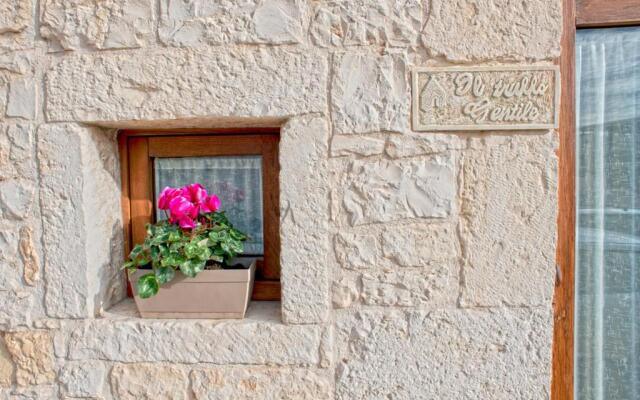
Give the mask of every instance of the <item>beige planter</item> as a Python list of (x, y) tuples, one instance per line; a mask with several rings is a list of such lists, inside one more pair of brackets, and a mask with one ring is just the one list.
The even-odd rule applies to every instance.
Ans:
[[(194, 278), (188, 278), (178, 271), (175, 278), (167, 284), (161, 286), (159, 292), (150, 298), (143, 299), (136, 295), (134, 296), (136, 305), (142, 318), (162, 318), (203, 319), (244, 318), (252, 293), (256, 266), (254, 261), (248, 269), (234, 270), (206, 270), (201, 272)], [(138, 270), (130, 277), (134, 289), (138, 280), (141, 276), (150, 272), (149, 270)]]

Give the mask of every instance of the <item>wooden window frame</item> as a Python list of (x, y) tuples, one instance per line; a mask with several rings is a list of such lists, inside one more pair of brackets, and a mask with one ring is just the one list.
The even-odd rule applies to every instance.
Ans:
[(559, 159), (558, 224), (558, 235), (556, 261), (558, 268), (554, 297), (554, 320), (551, 400), (572, 400), (574, 396), (574, 316), (575, 305), (574, 289), (576, 201), (576, 147), (575, 100), (575, 41), (577, 28), (614, 27), (640, 25), (640, 0), (563, 0), (563, 30), (562, 30), (560, 67), (562, 80), (561, 91)]
[(279, 128), (255, 128), (248, 129), (202, 130), (197, 129), (147, 130), (120, 130), (118, 136), (118, 142), (121, 166), (122, 198), (121, 197), (126, 254), (128, 254), (132, 246), (143, 241), (146, 234), (145, 225), (153, 221), (154, 206), (153, 201), (154, 194), (153, 161), (154, 157), (223, 156), (262, 155), (262, 172), (264, 239), (264, 261), (258, 263), (252, 299), (268, 301), (280, 300), (281, 289), (280, 278), (279, 185), (279, 163), (278, 158)]

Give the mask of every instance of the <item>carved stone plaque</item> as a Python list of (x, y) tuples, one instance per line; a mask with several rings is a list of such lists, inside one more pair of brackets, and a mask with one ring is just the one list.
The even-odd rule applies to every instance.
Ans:
[(412, 72), (412, 106), (413, 130), (420, 131), (465, 130), (491, 130), (540, 129), (557, 128), (559, 113), (559, 69), (555, 66), (498, 66), (494, 67), (471, 67), (415, 68)]

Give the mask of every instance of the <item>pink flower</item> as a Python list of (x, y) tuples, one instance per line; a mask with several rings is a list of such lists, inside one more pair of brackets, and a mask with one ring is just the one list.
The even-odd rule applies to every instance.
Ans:
[[(198, 208), (185, 197), (180, 195), (171, 200), (169, 204), (170, 216), (170, 222), (175, 223), (185, 218), (195, 218), (198, 212)], [(194, 214), (194, 209), (195, 211), (195, 217)]]
[(207, 192), (205, 188), (199, 183), (193, 183), (182, 188), (182, 194), (194, 204), (199, 206), (207, 197)]
[(190, 218), (186, 217), (184, 217), (179, 220), (179, 226), (184, 229), (191, 229), (195, 228), (196, 225), (194, 220)]
[(169, 205), (172, 199), (182, 194), (182, 190), (180, 189), (168, 187), (165, 187), (162, 191), (159, 197), (158, 204), (159, 209), (165, 210), (169, 209)]
[(201, 204), (201, 210), (206, 213), (210, 212), (214, 212), (218, 210), (220, 207), (220, 203), (221, 205), (220, 199), (214, 194), (210, 196), (209, 196), (205, 199), (204, 203)]

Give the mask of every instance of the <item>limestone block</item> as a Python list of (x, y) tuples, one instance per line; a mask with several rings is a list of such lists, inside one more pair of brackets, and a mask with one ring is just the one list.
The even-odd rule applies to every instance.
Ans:
[(188, 377), (184, 370), (175, 365), (157, 364), (120, 364), (113, 367), (110, 379), (112, 391), (116, 398), (124, 400), (185, 400), (189, 397), (187, 393)]
[(0, 209), (4, 218), (12, 220), (21, 220), (26, 218), (31, 214), (36, 198), (36, 189), (34, 181), (18, 178), (0, 182)]
[(378, 239), (376, 235), (368, 234), (345, 233), (338, 233), (334, 239), (334, 248), (336, 257), (341, 266), (346, 269), (375, 269), (378, 265), (381, 255), (381, 251)]
[(466, 142), (464, 138), (457, 135), (439, 133), (435, 134), (418, 134), (414, 135), (410, 134), (395, 135), (391, 135), (387, 141), (385, 150), (386, 154), (393, 158), (413, 157), (418, 156), (427, 155), (445, 152), (449, 150), (457, 150), (465, 148)]
[(560, 56), (560, 36), (562, 27), (561, 2), (556, 0), (534, 0), (515, 3), (508, 0), (480, 0), (471, 2), (464, 0), (433, 0), (430, 5), (430, 14), (423, 33), (423, 44), (433, 55), (443, 56), (450, 61), (511, 60), (536, 59), (551, 59)]
[(112, 49), (135, 48), (143, 47), (152, 38), (153, 10), (153, 0), (116, 0), (107, 2), (88, 0), (45, 0), (41, 3), (40, 20), (40, 32), (43, 38), (49, 41), (51, 50), (56, 51), (64, 50), (93, 49)]
[(11, 355), (16, 368), (16, 380), (17, 384), (22, 386), (35, 385), (40, 385), (53, 383), (55, 376), (53, 365), (53, 351), (51, 338), (48, 332), (44, 331), (22, 331), (18, 332), (5, 334), (5, 340), (8, 351)]
[(405, 0), (401, 1), (387, 0), (373, 2), (362, 0), (350, 1), (338, 0), (320, 1), (315, 7), (313, 19), (310, 30), (314, 43), (321, 46), (364, 46), (368, 45), (387, 46), (414, 46), (418, 41), (422, 27), (426, 19), (426, 2), (422, 0)]
[(31, 120), (36, 118), (36, 104), (37, 100), (35, 79), (19, 79), (11, 82), (9, 86), (8, 101), (6, 111), (6, 115), (10, 117), (17, 117)]
[(366, 133), (384, 131), (403, 131), (408, 128), (409, 114), (410, 88), (407, 81), (406, 60), (403, 54), (389, 54), (381, 56), (367, 53), (346, 53), (335, 56), (332, 68), (331, 105), (331, 111), (335, 133), (341, 134)]
[(366, 137), (366, 136), (337, 135), (332, 138), (331, 145), (331, 156), (343, 156), (354, 155), (367, 156), (379, 154), (383, 152), (385, 145), (385, 140), (383, 139)]
[(548, 399), (551, 371), (551, 313), (545, 309), (525, 309), (463, 310), (459, 309), (403, 312), (399, 311), (340, 312), (337, 323), (338, 363), (336, 374), (336, 398), (355, 399), (393, 398), (398, 399)]
[(198, 369), (191, 372), (192, 391), (196, 400), (219, 400), (252, 399), (259, 400), (300, 399), (317, 400), (333, 398), (331, 386), (332, 379), (327, 370), (292, 368), (253, 367), (218, 367), (206, 369)]
[(456, 181), (455, 164), (453, 156), (449, 154), (416, 160), (390, 161), (386, 160), (374, 161), (355, 160), (351, 165), (343, 198), (343, 205), (348, 214), (352, 225), (357, 225), (417, 218), (443, 218), (449, 216), (454, 211), (456, 195)]
[(555, 257), (558, 161), (555, 153), (556, 137), (554, 131), (544, 135), (518, 136), (485, 140), (478, 144), (478, 148), (465, 154), (463, 163), (464, 183), (462, 190), (462, 223), (461, 238), (466, 257), (464, 269), (464, 283), (461, 303), (466, 306), (497, 306), (506, 304), (513, 306), (540, 305), (549, 306), (552, 300), (555, 275)]
[(6, 49), (13, 50), (33, 47), (33, 23), (32, 19), (34, 2), (31, 0), (3, 0), (0, 4), (0, 49)]
[(45, 257), (44, 274), (46, 285), (45, 305), (48, 316), (61, 318), (68, 317), (78, 318), (92, 316), (110, 304), (120, 299), (123, 294), (123, 284), (119, 270), (122, 261), (121, 212), (119, 196), (120, 190), (117, 168), (117, 152), (113, 139), (97, 129), (70, 124), (41, 125), (38, 131), (38, 155), (40, 162), (40, 188), (43, 222), (43, 240)]
[(40, 279), (40, 262), (36, 247), (35, 240), (32, 227), (28, 226), (25, 226), (20, 229), (19, 252), (22, 259), (23, 267), (23, 275), (25, 283), (32, 286)]
[(0, 74), (5, 75), (26, 75), (30, 72), (34, 72), (34, 52), (30, 51), (12, 51), (0, 55)]
[(18, 287), (5, 290), (0, 290), (0, 330), (12, 329), (20, 325), (25, 325), (31, 322), (31, 314), (34, 307), (34, 297), (32, 291), (23, 289), (19, 285), (14, 285)]
[(106, 376), (106, 365), (102, 362), (91, 360), (93, 361), (75, 362), (65, 362), (59, 377), (62, 392), (69, 397), (78, 397), (82, 398), (89, 397), (101, 397)]
[(60, 400), (56, 385), (47, 385), (45, 386), (23, 387), (18, 387), (10, 391), (3, 392), (0, 388), (0, 398), (10, 400)]
[(329, 219), (328, 196), (328, 124), (325, 118), (309, 116), (291, 119), (281, 130), (280, 153), (281, 247), (281, 268), (283, 320), (287, 323), (310, 323), (323, 321), (326, 317), (329, 309), (329, 274), (327, 262), (329, 247), (328, 223)]
[(427, 307), (431, 308), (448, 306), (454, 307), (458, 296), (459, 286), (457, 274), (458, 268), (454, 263), (433, 268), (426, 271), (385, 272), (376, 274), (366, 273), (362, 275), (362, 300), (364, 304), (380, 306), (413, 307)]
[(334, 281), (332, 287), (332, 303), (335, 308), (347, 308), (353, 304), (359, 302), (361, 295), (361, 289), (362, 283), (359, 274), (348, 274), (338, 280)]
[(293, 44), (302, 42), (305, 34), (306, 3), (300, 0), (273, 0), (261, 1), (251, 0), (240, 2), (213, 2), (202, 0), (187, 2), (179, 0), (161, 0), (160, 5), (160, 18), (159, 37), (164, 44), (176, 46), (217, 45), (239, 43)]
[[(35, 128), (34, 124), (20, 123), (18, 124), (0, 124), (0, 181), (9, 181), (15, 179), (21, 179), (35, 182), (37, 179), (37, 169), (35, 157), (35, 148), (34, 144)], [(26, 190), (33, 187), (33, 184), (22, 188)], [(15, 195), (9, 197), (14, 197)]]
[(7, 349), (3, 338), (0, 334), (0, 388), (5, 387), (10, 387), (13, 382), (13, 377), (15, 368), (10, 354)]
[[(319, 351), (323, 328), (317, 325), (284, 325), (280, 320), (280, 308), (278, 303), (266, 302), (253, 302), (245, 320), (148, 320), (120, 315), (111, 317), (108, 312), (105, 318), (90, 320), (83, 324), (66, 323), (59, 336), (64, 336), (66, 348), (57, 350), (61, 356), (65, 356), (70, 360), (107, 360), (119, 362), (159, 362), (184, 363), (301, 365), (317, 365), (319, 361)], [(185, 338), (213, 338), (210, 340), (185, 340)]]
[[(64, 58), (54, 66), (46, 76), (46, 113), (49, 121), (104, 121), (151, 120), (196, 117), (282, 117), (291, 115), (325, 111), (327, 90), (318, 88), (326, 88), (327, 64), (326, 57), (312, 51), (299, 52), (274, 48), (245, 48), (191, 50), (163, 49), (150, 52), (129, 54), (87, 55)], [(181, 60), (178, 74), (175, 60)]]
[(447, 223), (424, 223), (420, 224), (386, 226), (382, 234), (382, 250), (385, 257), (402, 267), (423, 267), (439, 265), (450, 262), (459, 256), (458, 241), (454, 226)]

